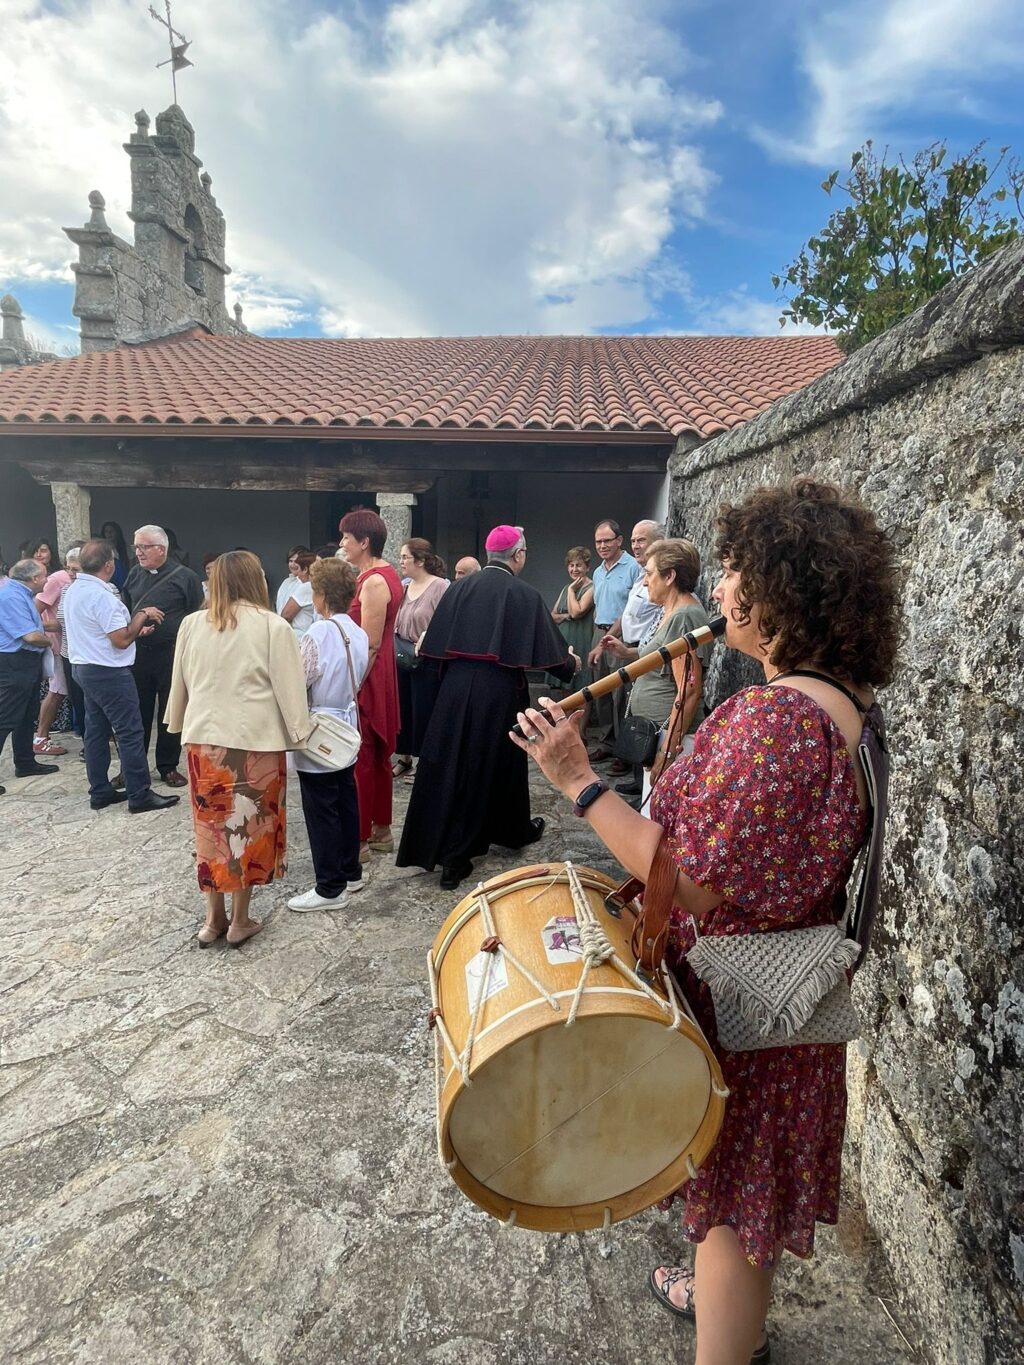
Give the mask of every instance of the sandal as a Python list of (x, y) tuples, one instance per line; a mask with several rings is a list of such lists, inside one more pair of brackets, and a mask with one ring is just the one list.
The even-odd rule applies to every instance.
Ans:
[[(655, 1300), (672, 1314), (695, 1321), (694, 1294), (695, 1281), (693, 1267), (670, 1267), (660, 1266), (651, 1271), (648, 1282), (650, 1290)], [(685, 1285), (683, 1305), (678, 1305), (671, 1300), (669, 1296), (672, 1287), (680, 1282)], [(660, 1285), (656, 1278), (659, 1270), (665, 1271), (665, 1276)]]
[(413, 763), (411, 759), (403, 758), (395, 761), (392, 765), (392, 773), (395, 778), (400, 778), (411, 772), (413, 768)]

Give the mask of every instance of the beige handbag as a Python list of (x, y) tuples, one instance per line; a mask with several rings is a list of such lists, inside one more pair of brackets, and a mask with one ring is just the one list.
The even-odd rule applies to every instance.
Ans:
[[(340, 718), (320, 712), (311, 713), (312, 729), (303, 746), (302, 752), (322, 766), (333, 771), (348, 769), (356, 762), (361, 743), (361, 735), (358, 725), (358, 704), (356, 709), (357, 727)], [(358, 688), (355, 676), (348, 639), (339, 623), (332, 618), (332, 622), (338, 629), (344, 644), (354, 700), (357, 696)]]

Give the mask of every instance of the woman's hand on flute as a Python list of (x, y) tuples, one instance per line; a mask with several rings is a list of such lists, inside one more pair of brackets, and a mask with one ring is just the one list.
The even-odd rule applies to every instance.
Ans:
[(512, 741), (534, 759), (551, 784), (564, 795), (574, 800), (581, 790), (597, 778), (589, 760), (581, 733), (586, 711), (581, 710), (568, 717), (559, 705), (548, 698), (540, 698), (539, 704), (549, 713), (551, 723), (536, 709), (530, 708), (516, 716), (526, 738), (520, 738), (513, 732), (509, 732)]

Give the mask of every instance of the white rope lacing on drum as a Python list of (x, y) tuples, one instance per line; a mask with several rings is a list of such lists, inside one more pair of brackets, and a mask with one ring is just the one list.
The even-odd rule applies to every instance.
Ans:
[(616, 953), (591, 905), (576, 868), (567, 860), (565, 868), (580, 934), (581, 946), (583, 950), (583, 969), (575, 990), (566, 1027), (574, 1023), (579, 1009), (589, 972), (593, 966), (609, 963), (639, 991), (671, 1016), (667, 1026), (677, 1029), (682, 1019), (677, 992), (672, 988), (667, 972), (663, 974), (669, 1001), (658, 994), (631, 969)]
[[(554, 1011), (560, 1011), (559, 1002), (522, 960), (515, 955), (504, 941), (500, 939), (500, 949), (505, 961), (519, 972), (524, 978), (548, 1004)], [(478, 903), (487, 938), (498, 938), (497, 930), (489, 902), (482, 884), (477, 887)]]
[[(454, 1065), (458, 1064), (457, 1052), (445, 1026), (438, 1004), (439, 999), (437, 973), (432, 950), (427, 954), (432, 1006), (429, 1016), (429, 1024), (434, 1034), (434, 1057), (436, 1108), (437, 1116), (441, 1115), (444, 1080), (444, 1049), (448, 1050)], [(456, 1156), (447, 1161), (443, 1151), (440, 1121), (436, 1126), (438, 1158), (443, 1167), (451, 1173), (458, 1163)]]
[(556, 998), (539, 980), (536, 975), (499, 939), (491, 908), (482, 882), (476, 889), (477, 905), (485, 931), (484, 948), (487, 958), (471, 1013), (466, 1041), (462, 1054), (456, 1060), (464, 1084), (468, 1086), (472, 1084), (469, 1073), (471, 1064), (473, 1047), (482, 1007), (487, 998), (494, 963), (499, 951), (503, 956), (507, 964), (517, 970), (549, 1005), (554, 1011), (560, 1011), (560, 1006)]

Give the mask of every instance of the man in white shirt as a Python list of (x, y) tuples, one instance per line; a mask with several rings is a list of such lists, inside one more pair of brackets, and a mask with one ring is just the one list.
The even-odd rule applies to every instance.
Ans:
[[(127, 799), (130, 813), (166, 809), (180, 801), (178, 796), (161, 797), (152, 791), (137, 688), (130, 668), (135, 659), (135, 639), (152, 631), (164, 618), (159, 607), (145, 606), (132, 615), (110, 582), (114, 571), (114, 551), (106, 540), (87, 540), (80, 553), (81, 571), (67, 589), (62, 602), (69, 661), (85, 700), (85, 749), (91, 808), (99, 810)], [(116, 738), (126, 787), (124, 793), (113, 788), (109, 778), (111, 734)]]
[[(653, 633), (650, 627), (655, 627), (662, 617), (662, 608), (650, 602), (645, 578), (642, 574), (632, 586), (621, 619), (622, 642), (637, 649), (646, 637)], [(635, 525), (631, 534), (631, 551), (641, 570), (645, 570), (649, 547), (665, 535), (664, 527), (652, 520), (642, 520)]]

